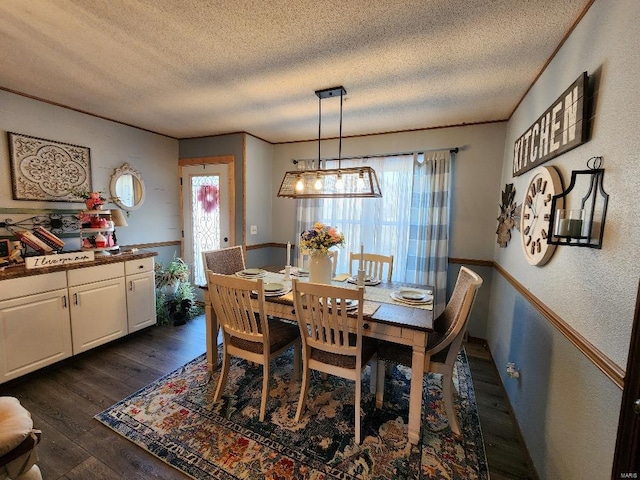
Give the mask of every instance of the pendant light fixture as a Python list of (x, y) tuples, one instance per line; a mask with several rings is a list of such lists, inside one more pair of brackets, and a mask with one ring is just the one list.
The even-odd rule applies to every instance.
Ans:
[[(343, 96), (347, 93), (343, 86), (320, 90), (315, 92), (319, 99), (318, 148), (318, 157), (317, 170), (308, 170), (286, 171), (278, 193), (278, 197), (293, 198), (373, 198), (382, 196), (377, 175), (374, 169), (368, 166), (341, 168), (342, 127), (343, 109)], [(340, 96), (340, 123), (338, 169), (322, 169), (321, 147), (322, 99)]]

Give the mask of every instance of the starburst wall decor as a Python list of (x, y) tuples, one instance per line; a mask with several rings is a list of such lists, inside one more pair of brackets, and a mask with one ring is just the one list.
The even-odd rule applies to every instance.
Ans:
[(515, 195), (515, 189), (513, 184), (506, 184), (503, 192), (502, 193), (502, 203), (500, 206), (500, 216), (497, 218), (498, 222), (498, 226), (496, 231), (497, 237), (497, 243), (503, 248), (505, 248), (511, 239), (511, 229), (518, 226), (517, 218), (518, 216), (518, 209), (514, 201)]

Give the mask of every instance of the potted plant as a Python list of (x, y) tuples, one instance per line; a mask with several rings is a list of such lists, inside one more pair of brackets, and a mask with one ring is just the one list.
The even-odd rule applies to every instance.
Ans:
[(174, 256), (172, 260), (164, 265), (161, 261), (155, 264), (156, 300), (156, 315), (159, 324), (168, 324), (171, 319), (174, 325), (181, 325), (201, 312), (202, 308), (195, 302), (195, 290), (189, 279), (190, 267), (180, 258)]
[(180, 284), (184, 282), (188, 282), (190, 270), (187, 264), (180, 258), (174, 255), (173, 259), (169, 262), (165, 264), (158, 262), (155, 265), (155, 278), (156, 288), (167, 294), (171, 294), (175, 295)]

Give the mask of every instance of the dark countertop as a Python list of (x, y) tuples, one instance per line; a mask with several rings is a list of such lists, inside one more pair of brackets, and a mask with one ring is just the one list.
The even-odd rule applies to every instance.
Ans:
[[(27, 269), (24, 264), (15, 265), (6, 267), (3, 271), (0, 271), (0, 281), (10, 279), (56, 272), (102, 265), (157, 256), (157, 252), (140, 250), (135, 252), (129, 251), (123, 252), (119, 254), (103, 255), (96, 255), (93, 261), (50, 267)], [(62, 252), (65, 253), (73, 253), (71, 252)]]

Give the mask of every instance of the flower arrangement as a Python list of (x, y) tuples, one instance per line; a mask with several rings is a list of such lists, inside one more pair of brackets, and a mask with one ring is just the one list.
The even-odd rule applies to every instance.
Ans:
[(345, 242), (344, 236), (334, 227), (327, 226), (320, 222), (316, 222), (311, 230), (302, 231), (300, 245), (301, 250), (308, 250), (312, 255), (321, 254), (326, 254), (329, 248), (335, 246), (342, 247)]
[(92, 192), (85, 190), (73, 188), (70, 189), (70, 193), (78, 197), (82, 198), (85, 202), (87, 209), (94, 210), (101, 209), (103, 204), (105, 203), (106, 199), (100, 191)]

